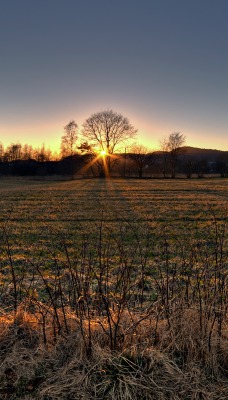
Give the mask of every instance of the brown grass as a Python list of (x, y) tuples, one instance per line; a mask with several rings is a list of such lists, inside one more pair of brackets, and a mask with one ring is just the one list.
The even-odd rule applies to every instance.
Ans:
[[(1, 399), (40, 399), (45, 400), (64, 399), (153, 399), (176, 400), (185, 399), (226, 400), (228, 395), (227, 377), (228, 369), (228, 356), (227, 337), (219, 338), (215, 325), (213, 332), (213, 341), (210, 353), (206, 343), (201, 336), (197, 323), (196, 310), (185, 310), (173, 316), (170, 330), (164, 320), (160, 321), (157, 327), (156, 338), (154, 334), (155, 330), (154, 321), (145, 320), (140, 324), (135, 332), (127, 334), (121, 346), (121, 350), (111, 351), (108, 345), (107, 337), (99, 325), (92, 320), (92, 353), (88, 357), (83, 339), (77, 321), (72, 326), (71, 333), (64, 337), (60, 335), (55, 342), (50, 334), (48, 341), (44, 346), (41, 330), (34, 315), (30, 315), (21, 308), (17, 316), (7, 315), (1, 319), (0, 328), (0, 351), (1, 357), (0, 378), (1, 383), (0, 387)], [(130, 318), (125, 315), (123, 323), (124, 329), (132, 326)]]
[[(1, 302), (0, 317), (0, 400), (30, 399), (39, 400), (95, 400), (228, 400), (228, 284), (227, 275), (228, 253), (227, 217), (224, 205), (227, 190), (222, 180), (215, 188), (209, 180), (205, 189), (202, 182), (178, 183), (176, 188), (172, 188), (173, 182), (168, 182), (170, 194), (165, 190), (163, 182), (157, 182), (152, 196), (150, 192), (154, 183), (139, 182), (136, 190), (132, 184), (118, 182), (113, 183), (86, 183), (76, 197), (71, 182), (59, 184), (59, 188), (53, 187), (56, 197), (45, 210), (44, 192), (47, 187), (49, 197), (51, 190), (48, 183), (38, 186), (31, 182), (32, 191), (26, 194), (26, 190), (19, 194), (13, 185), (8, 189), (4, 186), (5, 198), (10, 197), (12, 203), (19, 199), (18, 216), (15, 208), (7, 221), (2, 223), (0, 248), (1, 278), (0, 295)], [(209, 193), (209, 199), (222, 198), (220, 203), (202, 210), (200, 199), (204, 193)], [(85, 201), (100, 190), (99, 202), (106, 205), (106, 211), (92, 207), (92, 200)], [(51, 224), (60, 219), (65, 222), (68, 218), (71, 229)], [(199, 203), (194, 207), (189, 207), (188, 201), (198, 196)], [(8, 204), (4, 202), (3, 216), (9, 211)], [(63, 201), (60, 208), (55, 208), (59, 198)], [(196, 195), (192, 193), (189, 185), (195, 186)], [(33, 214), (32, 201), (39, 213)], [(76, 223), (82, 217), (82, 230)], [(117, 215), (118, 203), (123, 212)], [(41, 241), (36, 242), (40, 229)], [(176, 203), (173, 210), (169, 202)], [(75, 211), (78, 200), (80, 207)], [(172, 200), (175, 190), (177, 196)], [(121, 190), (124, 194), (121, 200)]]

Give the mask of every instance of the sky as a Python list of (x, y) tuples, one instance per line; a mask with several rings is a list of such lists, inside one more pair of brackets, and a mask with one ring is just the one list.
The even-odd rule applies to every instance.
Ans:
[(179, 132), (185, 136), (187, 146), (228, 150), (228, 23), (228, 0), (25, 0), (0, 0), (0, 140), (5, 146), (14, 143), (29, 144), (35, 147), (44, 145), (55, 151), (59, 150), (64, 128), (70, 120), (75, 120), (80, 127), (91, 114), (107, 109), (112, 109), (126, 117), (138, 130), (137, 141), (153, 149), (159, 148), (159, 141), (173, 132)]

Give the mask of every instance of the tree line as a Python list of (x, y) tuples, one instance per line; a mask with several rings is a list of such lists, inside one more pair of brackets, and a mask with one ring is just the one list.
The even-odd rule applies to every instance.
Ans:
[(228, 159), (223, 154), (215, 161), (190, 156), (186, 153), (185, 136), (179, 132), (174, 132), (160, 141), (160, 149), (156, 152), (136, 141), (137, 129), (123, 115), (112, 110), (105, 110), (93, 114), (84, 122), (80, 131), (77, 123), (72, 119), (64, 128), (64, 132), (61, 138), (60, 153), (54, 153), (43, 144), (41, 148), (34, 148), (27, 144), (13, 143), (6, 148), (0, 143), (0, 175), (68, 175), (72, 177), (79, 176), (93, 176), (106, 177), (111, 176), (134, 177), (154, 177), (175, 178), (177, 174), (184, 174), (188, 179), (194, 175), (201, 177), (208, 173), (218, 173), (222, 176), (226, 176), (228, 172)]

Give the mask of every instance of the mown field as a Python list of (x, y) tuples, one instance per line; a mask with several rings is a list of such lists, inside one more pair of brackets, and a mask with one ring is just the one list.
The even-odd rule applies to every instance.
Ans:
[(38, 181), (15, 179), (1, 179), (0, 184), (0, 280), (1, 317), (0, 336), (0, 398), (7, 399), (121, 399), (227, 399), (228, 395), (227, 268), (228, 263), (227, 216), (228, 182), (224, 179), (172, 180), (112, 180)]
[(124, 181), (86, 180), (60, 182), (12, 180), (2, 180), (0, 187), (0, 205), (1, 209), (0, 220), (1, 225), (7, 225), (13, 238), (18, 244), (26, 247), (49, 243), (49, 238), (58, 233), (67, 235), (72, 238), (77, 237), (78, 231), (93, 235), (97, 233), (97, 229), (103, 221), (106, 227), (114, 232), (118, 232), (121, 226), (131, 225), (141, 230), (142, 236), (149, 228), (155, 230), (161, 234), (160, 230), (170, 235), (176, 235), (180, 237), (195, 233), (196, 228), (204, 231), (211, 223), (214, 215), (218, 221), (225, 222), (227, 217), (228, 183), (224, 180), (215, 179), (208, 180), (128, 180)]

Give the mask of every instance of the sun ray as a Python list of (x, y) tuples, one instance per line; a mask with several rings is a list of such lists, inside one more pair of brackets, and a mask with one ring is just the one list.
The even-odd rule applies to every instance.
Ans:
[(111, 154), (106, 151), (107, 150), (102, 149), (94, 152), (94, 153), (90, 155), (94, 157), (84, 166), (78, 171), (78, 173), (83, 175), (84, 174), (97, 163), (100, 161), (100, 166), (101, 170), (103, 169), (103, 174), (102, 173), (102, 171), (101, 171), (101, 175), (102, 175), (104, 175), (105, 178), (110, 178), (110, 165), (107, 164), (111, 162), (109, 161), (112, 159), (114, 159), (118, 156), (115, 154)]

